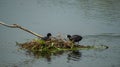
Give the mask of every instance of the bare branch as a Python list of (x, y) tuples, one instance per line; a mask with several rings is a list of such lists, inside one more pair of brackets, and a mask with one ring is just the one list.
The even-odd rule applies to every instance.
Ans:
[(10, 25), (0, 21), (0, 25), (1, 25), (12, 28), (18, 28), (25, 31), (34, 35), (40, 38), (44, 37), (43, 36), (36, 33), (32, 31), (20, 26), (21, 25), (15, 24)]

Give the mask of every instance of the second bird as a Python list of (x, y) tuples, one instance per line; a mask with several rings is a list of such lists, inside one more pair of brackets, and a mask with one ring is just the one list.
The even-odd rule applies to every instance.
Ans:
[(79, 45), (79, 41), (83, 40), (82, 39), (82, 36), (78, 35), (74, 35), (70, 36), (72, 35), (67, 35), (67, 39), (68, 37), (70, 41), (73, 41), (73, 43), (78, 42)]

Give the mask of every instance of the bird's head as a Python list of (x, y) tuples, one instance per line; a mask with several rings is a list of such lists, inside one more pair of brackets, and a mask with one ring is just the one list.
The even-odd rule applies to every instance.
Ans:
[(67, 35), (67, 39), (68, 37), (70, 40), (71, 36), (72, 35)]
[(52, 34), (50, 33), (48, 33), (47, 36), (48, 37), (52, 36)]

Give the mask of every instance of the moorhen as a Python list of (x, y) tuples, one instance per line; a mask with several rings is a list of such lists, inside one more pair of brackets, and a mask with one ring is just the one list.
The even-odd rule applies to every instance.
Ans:
[(40, 39), (47, 41), (48, 40), (49, 40), (52, 35), (51, 33), (48, 33), (47, 36), (46, 36)]
[(79, 45), (79, 41), (83, 40), (82, 39), (82, 36), (78, 35), (74, 35), (70, 36), (72, 35), (67, 35), (67, 38), (74, 43), (77, 42), (78, 42)]

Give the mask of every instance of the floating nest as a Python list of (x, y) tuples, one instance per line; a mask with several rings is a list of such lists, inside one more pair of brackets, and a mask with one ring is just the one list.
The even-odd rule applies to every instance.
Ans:
[(71, 42), (72, 41), (67, 41), (60, 39), (49, 40), (45, 41), (40, 39), (33, 39), (33, 40), (23, 43), (17, 43), (17, 45), (19, 45), (22, 49), (26, 49), (30, 51), (40, 51), (51, 50), (49, 51), (58, 50), (73, 50), (85, 48), (93, 48), (93, 46), (89, 46), (77, 45)]
[[(62, 39), (61, 39), (54, 38), (46, 41), (39, 39), (34, 39), (30, 41), (23, 43), (17, 43), (18, 46), (20, 46), (20, 48), (26, 50), (28, 53), (33, 55), (38, 58), (39, 57), (50, 57), (52, 55), (62, 54), (63, 52), (68, 51), (73, 51), (83, 49), (92, 49), (97, 47), (93, 46), (89, 46), (77, 45), (74, 43), (68, 40)], [(107, 47), (108, 46), (104, 46), (105, 50)]]

